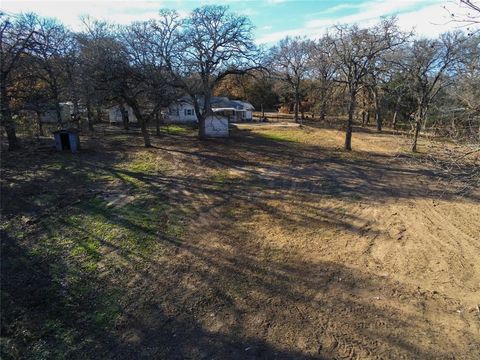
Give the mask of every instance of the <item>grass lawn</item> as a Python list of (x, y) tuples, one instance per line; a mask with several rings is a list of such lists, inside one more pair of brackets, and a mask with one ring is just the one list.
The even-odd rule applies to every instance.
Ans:
[[(407, 138), (361, 129), (354, 134), (352, 153), (342, 151), (343, 132), (309, 123), (303, 127), (275, 124), (239, 126), (228, 139), (198, 141), (192, 128), (172, 124), (164, 128), (161, 137), (152, 136), (153, 148), (145, 149), (137, 132), (126, 133), (111, 127), (92, 136), (81, 136), (83, 150), (77, 154), (59, 153), (45, 145), (14, 153), (2, 153), (1, 354), (4, 359), (372, 359), (480, 358), (480, 193), (471, 180), (453, 179), (444, 171), (453, 145), (420, 139), (420, 155), (410, 156)], [(480, 159), (470, 156), (449, 165), (462, 172), (478, 166)]]

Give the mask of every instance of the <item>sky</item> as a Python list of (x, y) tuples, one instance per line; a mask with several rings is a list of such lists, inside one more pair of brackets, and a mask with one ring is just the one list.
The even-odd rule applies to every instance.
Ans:
[(155, 18), (160, 8), (174, 8), (183, 16), (187, 16), (190, 10), (202, 5), (213, 4), (228, 5), (232, 12), (248, 16), (255, 27), (256, 43), (270, 45), (287, 36), (303, 36), (314, 38), (321, 36), (330, 25), (358, 23), (364, 27), (380, 21), (382, 16), (396, 15), (401, 28), (407, 31), (414, 29), (419, 36), (434, 37), (441, 33), (455, 28), (459, 25), (449, 22), (449, 13), (444, 7), (455, 10), (457, 6), (455, 0), (295, 0), (209, 0), (203, 1), (181, 0), (157, 0), (153, 1), (135, 0), (126, 1), (112, 0), (81, 1), (77, 0), (51, 1), (47, 0), (1, 0), (0, 9), (8, 13), (34, 12), (42, 16), (56, 18), (75, 30), (81, 30), (80, 16), (87, 14), (95, 18), (106, 20), (115, 23), (122, 24)]

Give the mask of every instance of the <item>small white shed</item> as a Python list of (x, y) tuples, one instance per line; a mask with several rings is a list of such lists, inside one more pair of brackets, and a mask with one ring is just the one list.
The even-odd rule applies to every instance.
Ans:
[(224, 109), (219, 110), (221, 111), (214, 111), (212, 115), (208, 116), (205, 120), (205, 130), (206, 136), (211, 137), (229, 137), (229, 118)]

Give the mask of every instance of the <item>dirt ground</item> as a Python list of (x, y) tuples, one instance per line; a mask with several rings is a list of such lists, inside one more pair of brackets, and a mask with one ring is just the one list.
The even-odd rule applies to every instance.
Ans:
[(478, 186), (478, 156), (459, 156), (469, 150), (461, 146), (421, 138), (419, 155), (409, 155), (407, 138), (358, 128), (353, 137), (353, 153), (342, 151), (344, 133), (307, 124), (303, 127), (268, 124), (239, 126), (231, 138), (198, 142), (193, 130), (173, 126), (153, 141), (153, 149), (143, 149), (138, 132), (126, 134), (109, 126), (93, 137), (82, 137), (83, 150), (77, 155), (56, 153), (45, 145), (27, 152), (2, 155), (2, 358), (206, 359), (480, 359), (480, 190)]

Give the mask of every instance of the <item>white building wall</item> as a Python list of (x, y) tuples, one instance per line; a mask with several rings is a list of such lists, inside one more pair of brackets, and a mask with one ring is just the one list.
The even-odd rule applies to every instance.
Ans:
[[(109, 116), (109, 121), (111, 124), (114, 123), (123, 123), (123, 120), (120, 107), (117, 105), (111, 108), (110, 108), (108, 112)], [(133, 110), (130, 106), (126, 105), (124, 105), (125, 110), (128, 112), (128, 119), (129, 123), (136, 123), (138, 122), (136, 117), (134, 114)]]
[[(71, 114), (73, 114), (73, 105), (65, 104), (60, 104), (60, 107), (61, 119), (63, 123), (71, 121)], [(44, 112), (40, 115), (40, 119), (42, 123), (56, 123), (57, 121), (57, 115), (56, 110), (49, 110)]]
[(229, 122), (226, 116), (214, 114), (215, 115), (208, 116), (205, 120), (205, 128), (206, 136), (211, 137), (229, 137)]
[(189, 123), (198, 121), (195, 111), (194, 106), (190, 104), (184, 103), (179, 104), (174, 104), (170, 105), (166, 119), (166, 122), (173, 123)]

